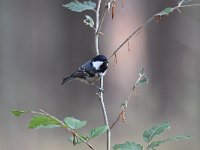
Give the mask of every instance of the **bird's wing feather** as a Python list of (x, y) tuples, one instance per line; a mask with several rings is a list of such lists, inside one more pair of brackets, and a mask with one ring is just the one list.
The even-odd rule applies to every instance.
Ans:
[(87, 75), (91, 76), (91, 77), (95, 76), (96, 69), (91, 65), (91, 61), (86, 62), (84, 65), (83, 65), (80, 67), (78, 72), (81, 71), (79, 72), (83, 72)]
[(91, 61), (89, 61), (87, 62), (80, 67), (79, 68), (78, 70), (73, 73), (69, 76), (63, 79), (62, 85), (65, 83), (77, 78), (85, 80), (86, 79), (89, 77), (90, 78), (95, 77), (95, 75), (96, 69), (91, 65)]

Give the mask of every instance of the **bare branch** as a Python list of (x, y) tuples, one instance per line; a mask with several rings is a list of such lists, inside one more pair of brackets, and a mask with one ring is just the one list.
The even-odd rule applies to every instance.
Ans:
[(105, 18), (107, 12), (107, 8), (105, 8), (103, 14), (101, 21), (100, 21), (98, 29), (96, 34), (99, 34), (102, 26), (103, 24), (103, 22)]
[[(121, 103), (122, 110), (118, 115), (117, 119), (116, 119), (110, 128), (111, 130), (116, 124), (116, 123), (120, 121), (121, 119), (124, 123), (126, 122), (125, 113), (128, 106), (128, 104), (132, 96), (135, 91), (135, 89), (137, 85), (142, 83), (142, 82), (146, 81), (146, 83), (148, 83), (148, 79), (145, 74), (144, 71), (144, 70), (145, 69), (141, 68), (138, 79), (137, 79), (132, 88), (127, 98), (126, 98), (124, 103), (122, 105)], [(145, 79), (147, 80), (144, 80)]]
[(139, 27), (132, 33), (131, 34), (124, 42), (123, 41), (121, 45), (120, 43), (120, 46), (113, 52), (109, 58), (110, 60), (121, 48), (122, 47), (135, 35), (140, 31), (146, 27), (150, 22), (151, 24), (151, 22), (154, 18), (154, 16), (152, 17), (146, 21), (143, 23), (145, 24), (143, 24)]
[[(113, 52), (109, 58), (110, 60), (124, 45), (125, 44), (135, 35), (145, 28), (147, 26), (155, 19), (156, 19), (158, 13), (154, 15), (151, 17), (151, 18), (144, 22), (144, 24), (143, 24), (139, 27), (132, 33), (130, 35), (123, 43), (122, 41), (122, 45), (121, 43), (120, 46)], [(190, 7), (200, 6), (199, 2), (198, 4), (194, 4), (184, 5), (178, 6), (180, 5), (170, 8), (173, 10), (178, 10), (179, 12), (179, 8), (183, 8)]]
[[(95, 44), (96, 54), (98, 55), (100, 54), (99, 49), (99, 33), (104, 19), (106, 14), (106, 10), (105, 10), (101, 21), (100, 23), (99, 18), (100, 8), (102, 0), (98, 0), (97, 8), (96, 13), (96, 20), (95, 35)], [(96, 95), (99, 97), (101, 103), (102, 113), (103, 111), (104, 120), (105, 124), (109, 127), (109, 125), (106, 109), (105, 107), (103, 91), (100, 91), (100, 94)], [(108, 129), (107, 132), (107, 150), (110, 150), (111, 142), (110, 143), (111, 137), (110, 139), (111, 135), (110, 129)], [(100, 84), (101, 84), (101, 88), (102, 90), (104, 86), (103, 81), (103, 77), (101, 77)]]
[(117, 118), (114, 122), (110, 128), (111, 129), (115, 126), (117, 122), (119, 122), (121, 118), (124, 119), (125, 119), (125, 116), (121, 117), (123, 115), (125, 115), (125, 112), (127, 108), (129, 100), (130, 100), (135, 90), (136, 84), (135, 84), (132, 89), (129, 95), (126, 99), (126, 104), (127, 102), (126, 107), (122, 107), (122, 111), (119, 113)]

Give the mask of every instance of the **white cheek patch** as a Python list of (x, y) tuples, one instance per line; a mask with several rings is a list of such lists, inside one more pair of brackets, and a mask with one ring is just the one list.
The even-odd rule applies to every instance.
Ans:
[(94, 66), (97, 71), (103, 63), (102, 61), (94, 61), (96, 62), (92, 62), (93, 68)]

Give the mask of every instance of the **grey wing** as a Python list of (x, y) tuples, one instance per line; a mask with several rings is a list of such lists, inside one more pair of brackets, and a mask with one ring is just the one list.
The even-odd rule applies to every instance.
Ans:
[(64, 78), (63, 79), (62, 85), (67, 82), (71, 81), (71, 80), (75, 79), (79, 78), (77, 79), (82, 79), (83, 81), (88, 79), (91, 78), (95, 77), (95, 68), (93, 67), (92, 66), (90, 62), (92, 61), (89, 61), (87, 62), (83, 65), (76, 71), (69, 76)]
[(91, 65), (91, 61), (89, 61), (87, 62), (79, 68), (80, 73), (81, 72), (85, 72), (83, 73), (90, 77), (94, 77), (95, 75), (96, 69)]

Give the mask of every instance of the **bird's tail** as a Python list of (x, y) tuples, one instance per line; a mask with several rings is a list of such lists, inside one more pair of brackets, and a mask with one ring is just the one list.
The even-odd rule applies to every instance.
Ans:
[(74, 79), (74, 77), (70, 76), (69, 77), (63, 78), (62, 85), (65, 84), (65, 83), (70, 81)]

